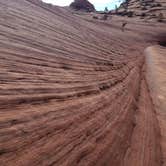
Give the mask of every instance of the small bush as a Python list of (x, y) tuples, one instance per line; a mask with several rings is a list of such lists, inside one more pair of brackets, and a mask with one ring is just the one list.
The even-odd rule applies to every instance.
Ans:
[(98, 17), (97, 16), (93, 16), (93, 19), (98, 19)]
[(131, 11), (130, 10), (127, 14), (128, 17), (133, 17), (133, 14), (135, 14)]
[(142, 13), (141, 16), (141, 17), (145, 17), (146, 15), (146, 13)]
[(144, 6), (140, 9), (143, 10), (147, 10), (147, 8), (148, 7)]
[(106, 14), (105, 13), (101, 19), (103, 20), (107, 20), (108, 19), (108, 15)]
[(65, 64), (62, 64), (61, 68), (65, 70), (70, 70), (71, 69), (69, 65)]
[(164, 17), (163, 13), (159, 13), (158, 18), (158, 22), (163, 22), (164, 18)]
[(163, 5), (159, 3), (158, 4), (157, 2), (156, 7), (161, 7)]

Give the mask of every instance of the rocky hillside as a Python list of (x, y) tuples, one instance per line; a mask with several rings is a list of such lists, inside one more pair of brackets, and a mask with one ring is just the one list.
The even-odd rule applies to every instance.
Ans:
[[(153, 19), (160, 19), (160, 17), (166, 18), (166, 1), (164, 0), (126, 0), (125, 2), (121, 4), (120, 8), (118, 9), (118, 13), (122, 15), (128, 15), (130, 17), (134, 16), (138, 16), (142, 18)], [(163, 16), (160, 16), (161, 15)]]

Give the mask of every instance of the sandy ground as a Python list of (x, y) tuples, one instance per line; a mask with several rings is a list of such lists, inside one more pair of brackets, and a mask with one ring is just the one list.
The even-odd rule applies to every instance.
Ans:
[[(0, 166), (100, 166), (160, 166), (163, 162), (162, 136), (160, 130), (160, 125), (154, 108), (145, 77), (146, 73), (145, 57), (143, 53), (145, 48), (156, 43), (158, 34), (165, 31), (166, 25), (162, 23), (153, 23), (143, 22), (140, 20), (114, 17), (106, 21), (96, 20), (92, 19), (92, 14), (86, 14), (76, 13), (66, 9), (44, 5), (38, 1), (24, 0), (1, 0), (0, 3)], [(121, 27), (124, 19), (128, 22), (124, 32), (122, 32)]]

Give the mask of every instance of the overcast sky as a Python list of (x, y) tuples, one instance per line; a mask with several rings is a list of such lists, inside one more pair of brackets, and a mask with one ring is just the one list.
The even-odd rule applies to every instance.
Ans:
[[(90, 0), (88, 1), (95, 5), (96, 10), (104, 10), (104, 9), (107, 5), (108, 9), (114, 9), (116, 4), (119, 5), (121, 0)], [(75, 0), (42, 0), (45, 2), (54, 4), (60, 6), (67, 6), (72, 2)]]

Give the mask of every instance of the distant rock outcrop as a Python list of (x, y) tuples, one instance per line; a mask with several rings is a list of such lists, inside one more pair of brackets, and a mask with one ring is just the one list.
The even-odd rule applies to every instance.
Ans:
[(76, 10), (80, 10), (88, 12), (92, 12), (95, 11), (95, 7), (92, 5), (94, 4), (92, 4), (87, 0), (73, 0), (75, 1), (70, 4), (70, 7)]
[(136, 16), (140, 16), (140, 18), (154, 19), (158, 19), (158, 18), (161, 14), (161, 12), (164, 19), (166, 16), (166, 1), (162, 0), (127, 0), (121, 4), (117, 11), (117, 14), (125, 16), (130, 16), (128, 17)]

